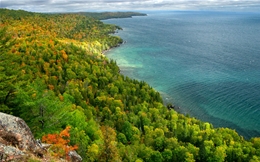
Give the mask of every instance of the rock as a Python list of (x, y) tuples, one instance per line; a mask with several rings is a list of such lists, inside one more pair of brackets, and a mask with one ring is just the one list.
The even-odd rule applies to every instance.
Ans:
[(75, 151), (71, 151), (67, 154), (69, 155), (72, 162), (81, 162), (82, 161), (82, 157)]
[(49, 148), (53, 145), (51, 144), (42, 143), (42, 148), (47, 150)]
[[(16, 148), (22, 151), (29, 151), (38, 156), (42, 156), (44, 151), (37, 143), (33, 136), (33, 135), (30, 129), (24, 121), (20, 118), (0, 112), (0, 141), (1, 145), (7, 145), (9, 146), (5, 148), (12, 148), (10, 147)], [(0, 147), (3, 148), (3, 147), (4, 146)], [(18, 151), (17, 149), (15, 150)]]
[(169, 110), (174, 109), (176, 107), (174, 105), (170, 104), (168, 104), (167, 107)]
[[(3, 113), (0, 112), (0, 162), (13, 161), (24, 161), (24, 157), (25, 158), (31, 155), (28, 154), (33, 154), (44, 159), (46, 150), (50, 147), (51, 147), (51, 144), (47, 144), (41, 143), (40, 139), (36, 140), (35, 140), (32, 133), (30, 129), (25, 122), (21, 118), (10, 115)], [(73, 162), (81, 162), (82, 160), (81, 156), (75, 151), (70, 151), (68, 154)]]
[(15, 146), (11, 146), (5, 145), (0, 143), (0, 161), (4, 161), (17, 160), (22, 159), (25, 155), (25, 153), (20, 150), (19, 149), (14, 147)]

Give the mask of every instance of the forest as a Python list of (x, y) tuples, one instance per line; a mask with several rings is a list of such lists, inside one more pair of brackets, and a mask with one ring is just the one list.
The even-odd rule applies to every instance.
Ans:
[(134, 16), (147, 16), (147, 14), (135, 12), (80, 12), (79, 14), (85, 15), (91, 17), (95, 18), (96, 19), (102, 20), (114, 18), (132, 18)]
[(136, 80), (120, 74), (120, 70), (115, 61), (107, 59), (101, 52), (117, 46), (124, 41), (120, 38), (111, 34), (121, 27), (106, 24), (92, 17), (81, 14), (49, 14), (35, 13), (19, 10), (0, 9), (0, 111), (20, 117), (26, 121), (35, 137), (45, 142), (55, 144), (48, 149), (54, 156), (64, 157), (67, 150), (76, 150), (86, 162), (112, 162), (116, 161), (135, 162), (161, 162), (178, 161), (195, 162), (248, 161), (253, 162), (260, 161), (260, 138), (256, 137), (248, 140), (239, 135), (236, 131), (228, 128), (214, 128), (212, 124), (178, 113), (174, 109), (170, 109), (165, 106), (159, 93), (145, 82)]

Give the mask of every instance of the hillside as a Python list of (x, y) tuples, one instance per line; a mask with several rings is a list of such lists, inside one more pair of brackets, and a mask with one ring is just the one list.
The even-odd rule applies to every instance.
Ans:
[[(57, 141), (57, 143), (75, 148), (84, 161), (134, 161), (138, 162), (187, 161), (260, 161), (260, 138), (252, 138), (249, 142), (230, 128), (214, 128), (210, 123), (204, 122), (179, 114), (175, 111), (164, 106), (160, 94), (143, 81), (138, 81), (122, 75), (114, 60), (108, 60), (101, 52), (123, 43), (121, 38), (109, 35), (121, 27), (106, 24), (93, 18), (78, 14), (43, 14), (12, 10), (0, 9), (1, 16), (0, 35), (0, 112), (12, 114), (25, 120), (35, 137), (47, 142), (57, 135), (66, 134), (66, 142)], [(53, 156), (67, 156), (62, 151), (52, 148)]]
[(92, 17), (96, 19), (102, 20), (114, 18), (132, 18), (134, 16), (147, 16), (147, 14), (135, 12), (82, 12), (78, 13), (86, 16)]

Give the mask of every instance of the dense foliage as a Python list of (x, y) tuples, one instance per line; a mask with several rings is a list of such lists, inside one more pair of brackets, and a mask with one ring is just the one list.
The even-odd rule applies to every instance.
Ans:
[(260, 138), (254, 138), (249, 141), (245, 140), (233, 130), (226, 128), (215, 128), (210, 124), (185, 116), (167, 108), (163, 105), (161, 95), (144, 82), (131, 79), (120, 74), (115, 61), (109, 60), (100, 53), (105, 50), (118, 45), (122, 42), (120, 38), (109, 34), (117, 30), (117, 26), (104, 24), (98, 20), (78, 14), (58, 14), (52, 15), (31, 13), (23, 11), (16, 11), (4, 9), (0, 9), (1, 16), (0, 43), (0, 111), (16, 115), (24, 119), (30, 127), (36, 138), (42, 138), (46, 141), (50, 140), (64, 130), (69, 131), (70, 140), (59, 142), (71, 146), (77, 146), (77, 152), (83, 157), (84, 161), (134, 161), (138, 162), (187, 161), (260, 161)]
[(79, 13), (81, 14), (92, 17), (96, 19), (102, 20), (114, 18), (131, 18), (133, 16), (146, 16), (147, 14), (140, 13), (136, 12), (83, 12)]
[(72, 151), (76, 150), (78, 148), (75, 144), (75, 146), (69, 146), (70, 140), (70, 135), (69, 130), (70, 132), (70, 126), (67, 126), (66, 128), (59, 133), (57, 134), (49, 134), (42, 137), (42, 142), (44, 142), (48, 144), (52, 144), (51, 145), (49, 149), (49, 153), (50, 151), (52, 155), (53, 156), (66, 159), (66, 160), (70, 160), (69, 152)]

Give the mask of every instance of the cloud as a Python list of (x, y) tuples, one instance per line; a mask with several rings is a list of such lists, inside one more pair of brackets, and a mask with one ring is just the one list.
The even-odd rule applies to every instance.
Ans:
[(223, 9), (221, 8), (228, 9), (239, 9), (243, 10), (248, 9), (248, 10), (252, 9), (260, 10), (260, 4), (259, 0), (1, 0), (1, 8), (17, 9), (21, 9), (29, 11), (40, 12), (66, 12), (89, 11), (97, 11), (120, 10), (186, 10), (190, 10)]

